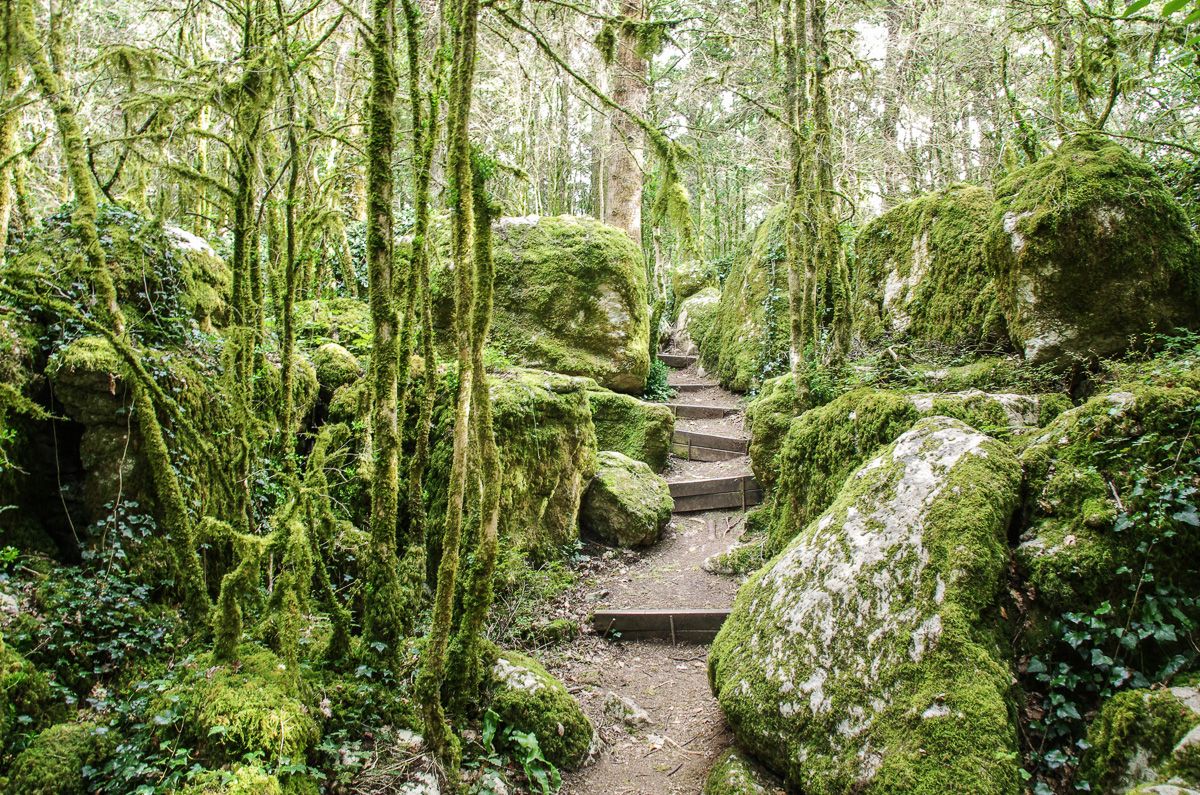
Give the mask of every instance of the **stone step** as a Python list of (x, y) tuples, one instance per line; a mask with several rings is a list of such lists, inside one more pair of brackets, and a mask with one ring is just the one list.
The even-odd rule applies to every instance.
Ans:
[(714, 387), (715, 385), (703, 383), (679, 383), (677, 384), (670, 384), (670, 387), (678, 392), (691, 392), (700, 391)]
[(638, 640), (654, 638), (669, 639), (672, 643), (683, 642), (711, 642), (730, 613), (729, 609), (671, 609), (645, 609), (597, 610), (592, 617), (592, 629), (600, 636), (625, 640)]
[(738, 408), (696, 404), (674, 403), (668, 403), (667, 405), (679, 419), (711, 419), (722, 418), (737, 413)]
[(761, 488), (752, 475), (751, 474), (669, 482), (671, 496), (674, 500), (674, 513), (684, 513), (729, 508), (746, 508), (761, 503), (763, 494)]
[(672, 442), (672, 453), (681, 458), (696, 461), (715, 461), (730, 460), (748, 454), (748, 440), (743, 438), (729, 437), (678, 429), (674, 431)]
[(685, 355), (660, 353), (659, 358), (669, 367), (677, 369), (682, 369), (686, 368), (697, 361), (697, 357), (693, 355)]

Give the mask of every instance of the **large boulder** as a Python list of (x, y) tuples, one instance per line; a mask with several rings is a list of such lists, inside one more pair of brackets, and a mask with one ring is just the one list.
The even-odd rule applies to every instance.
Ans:
[(696, 293), (715, 283), (714, 269), (709, 265), (699, 260), (692, 259), (675, 264), (670, 270), (670, 282), (675, 304), (677, 308), (687, 299)]
[(589, 719), (564, 685), (547, 672), (536, 660), (516, 652), (501, 651), (493, 667), (491, 678), (493, 693), (491, 707), (507, 725), (535, 735), (546, 759), (557, 767), (576, 768), (587, 758), (594, 741), (594, 730)]
[[(494, 313), (489, 343), (522, 365), (595, 379), (601, 386), (621, 392), (641, 393), (649, 371), (649, 316), (646, 275), (640, 250), (624, 232), (587, 217), (564, 216), (546, 217), (500, 218), (492, 231), (496, 272)], [(442, 339), (447, 340), (453, 323), (453, 275), (449, 266), (437, 267), (431, 275), (435, 306), (435, 324)]]
[(901, 337), (971, 348), (1003, 338), (1003, 320), (998, 308), (993, 280), (985, 259), (984, 238), (993, 197), (985, 188), (963, 184), (927, 194), (897, 206), (870, 223), (857, 238), (853, 288), (855, 337), (867, 344), (885, 337)]
[(749, 240), (742, 243), (724, 282), (716, 315), (701, 347), (701, 361), (726, 387), (741, 392), (747, 391), (767, 378), (781, 374), (787, 370), (790, 339), (787, 287), (786, 234), (787, 207), (781, 204), (771, 209)]
[[(596, 438), (589, 403), (590, 380), (534, 370), (513, 369), (489, 373), (493, 425), (502, 470), (500, 534), (503, 543), (536, 559), (554, 558), (579, 538), (579, 508), (583, 494), (596, 470)], [(444, 513), (452, 449), (453, 395), (448, 378), (442, 378), (434, 419), (433, 440), (427, 485), (430, 495), (430, 515)], [(469, 500), (477, 500), (477, 490), (470, 490)]]
[(710, 684), (740, 744), (785, 778), (788, 786), (807, 793), (956, 792), (1019, 793), (1016, 730), (997, 602), (1005, 581), (1008, 556), (1006, 531), (1020, 488), (1020, 466), (1006, 446), (951, 418), (931, 417), (921, 421), (853, 474), (827, 511), (740, 589), (730, 616), (712, 646), (709, 658)]
[[(143, 339), (158, 342), (180, 339), (192, 321), (207, 331), (227, 320), (231, 274), (229, 268), (206, 241), (186, 231), (109, 204), (100, 205), (97, 225), (107, 262), (130, 329)], [(47, 217), (16, 243), (7, 256), (20, 267), (60, 274), (64, 269), (85, 270), (82, 238), (69, 210)]]
[(649, 466), (615, 451), (604, 451), (599, 454), (597, 472), (584, 497), (580, 521), (583, 529), (606, 543), (627, 547), (645, 546), (656, 542), (669, 521), (673, 507), (673, 502), (667, 482), (651, 470)]
[(665, 468), (670, 454), (675, 419), (674, 414), (666, 405), (644, 401), (631, 396), (604, 390), (592, 390), (588, 394), (598, 449), (618, 452), (649, 465), (653, 471), (660, 472)]
[(1200, 324), (1200, 262), (1196, 241), (1186, 217), (1150, 166), (1117, 144), (1106, 139), (1079, 136), (1066, 141), (1056, 152), (1007, 176), (998, 186), (988, 231), (988, 254), (995, 273), (998, 294), (1012, 340), (1030, 362), (1066, 366), (1076, 357), (1106, 356), (1126, 350), (1132, 335)]
[(672, 350), (685, 355), (695, 355), (716, 319), (721, 293), (716, 287), (705, 287), (679, 304), (677, 319), (672, 329), (670, 344)]

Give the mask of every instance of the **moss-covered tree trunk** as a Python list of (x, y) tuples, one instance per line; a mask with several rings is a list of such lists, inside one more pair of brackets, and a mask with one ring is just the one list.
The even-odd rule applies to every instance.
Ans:
[[(642, 115), (645, 111), (649, 92), (647, 65), (638, 40), (638, 27), (634, 24), (617, 25), (616, 57), (613, 63), (612, 100), (627, 111), (611, 114), (608, 151), (606, 157), (607, 172), (604, 183), (606, 192), (603, 221), (624, 230), (638, 245), (642, 245), (642, 206), (645, 139), (643, 130), (630, 114)], [(635, 23), (645, 19), (644, 0), (620, 0), (620, 14), (623, 20)]]

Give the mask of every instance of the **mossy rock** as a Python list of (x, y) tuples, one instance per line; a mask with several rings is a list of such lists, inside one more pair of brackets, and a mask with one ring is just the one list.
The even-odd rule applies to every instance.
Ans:
[(364, 371), (357, 359), (349, 350), (339, 344), (330, 342), (318, 346), (310, 355), (316, 378), (322, 392), (328, 395), (334, 394), (339, 388), (356, 382), (363, 377)]
[[(833, 502), (850, 474), (883, 446), (891, 443), (920, 419), (921, 413), (910, 398), (902, 393), (863, 388), (846, 393), (827, 404), (810, 410), (790, 422), (776, 458), (778, 478), (775, 488), (775, 504), (768, 548), (770, 554), (776, 554)], [(781, 382), (777, 388), (787, 389), (787, 382)]]
[(793, 375), (789, 373), (765, 381), (755, 397), (747, 403), (745, 414), (747, 427), (750, 434), (749, 452), (751, 467), (757, 482), (765, 489), (772, 490), (778, 478), (779, 470), (777, 458), (792, 420), (801, 414), (800, 406)]
[(701, 261), (692, 259), (679, 263), (670, 268), (670, 279), (676, 314), (685, 301), (697, 293), (714, 285), (716, 280), (714, 270), (711, 266)]
[(93, 723), (60, 723), (41, 731), (12, 763), (4, 790), (11, 795), (86, 795), (90, 791), (84, 777), (84, 768), (98, 768), (116, 746), (116, 738), (109, 734), (107, 728)]
[(1200, 782), (1200, 717), (1200, 691), (1189, 685), (1157, 690), (1136, 690), (1121, 692), (1106, 701), (1088, 728), (1087, 745), (1076, 779), (1088, 782), (1094, 792), (1122, 793), (1140, 789), (1142, 785), (1186, 783), (1195, 786)]
[[(1189, 461), (1200, 453), (1193, 426), (1200, 411), (1200, 391), (1186, 387), (1168, 387), (1142, 383), (1119, 386), (1059, 415), (1044, 431), (1025, 439), (1021, 459), (1029, 486), (1021, 525), (1024, 529), (1014, 556), (1020, 572), (1036, 594), (1037, 613), (1054, 617), (1066, 610), (1087, 612), (1108, 598), (1116, 600), (1125, 587), (1125, 580), (1111, 576), (1122, 566), (1141, 568), (1146, 556), (1139, 548), (1153, 540), (1145, 534), (1156, 532), (1141, 521), (1118, 532), (1116, 525), (1120, 508), (1113, 494), (1129, 496), (1135, 489), (1134, 475), (1144, 467), (1167, 470), (1178, 461)], [(1173, 539), (1150, 545), (1156, 581), (1168, 581), (1190, 594), (1200, 588), (1200, 575), (1191, 563), (1200, 553), (1200, 530), (1180, 522)]]
[(506, 724), (535, 735), (544, 756), (555, 766), (566, 769), (576, 768), (587, 758), (593, 743), (594, 732), (591, 722), (563, 684), (548, 673), (536, 660), (516, 652), (501, 651), (492, 669), (493, 693), (491, 707)]
[[(194, 322), (204, 331), (227, 320), (231, 275), (229, 268), (206, 241), (186, 231), (107, 203), (100, 206), (96, 224), (109, 269), (130, 329), (143, 338), (154, 342), (180, 338), (186, 328), (180, 322)], [(82, 236), (72, 220), (69, 209), (43, 219), (9, 250), (9, 259), (19, 268), (30, 268), (48, 273), (81, 272), (86, 269)]]
[(239, 762), (250, 754), (272, 764), (303, 763), (322, 735), (320, 725), (297, 691), (298, 672), (289, 672), (278, 656), (266, 649), (247, 644), (240, 647), (236, 662), (226, 663), (215, 662), (209, 654), (195, 662), (178, 684), (160, 696), (165, 706), (177, 702), (173, 709), (182, 714), (180, 730), (204, 760), (213, 765)]
[(927, 417), (850, 476), (832, 506), (743, 587), (709, 654), (709, 683), (740, 745), (783, 777), (789, 787), (814, 795), (852, 792), (938, 794), (952, 792), (1017, 794), (1021, 789), (1009, 666), (998, 606), (1008, 566), (1007, 527), (1020, 490), (1020, 466), (1006, 446), (949, 417)]
[(633, 459), (644, 462), (658, 473), (665, 468), (670, 454), (674, 425), (674, 414), (667, 406), (644, 401), (634, 397), (605, 390), (592, 390), (588, 394), (598, 449), (617, 451)]
[(41, 726), (61, 715), (64, 709), (52, 699), (49, 679), (16, 651), (8, 647), (0, 636), (0, 754), (7, 747), (18, 731), (35, 731)]
[(987, 252), (996, 278), (997, 292), (1013, 342), (1030, 362), (1069, 366), (1074, 359), (1109, 356), (1126, 350), (1133, 335), (1200, 325), (1200, 261), (1196, 240), (1182, 210), (1149, 165), (1107, 138), (1079, 136), (1067, 140), (1052, 154), (1007, 176), (996, 188), (996, 203), (989, 222)]
[(884, 338), (905, 338), (943, 343), (962, 348), (975, 348), (1004, 340), (1005, 333), (991, 274), (986, 261), (984, 239), (993, 200), (988, 189), (961, 183), (914, 199), (893, 208), (866, 226), (856, 240), (853, 290), (855, 338), (868, 345)]
[[(553, 559), (578, 540), (578, 520), (582, 496), (596, 469), (596, 438), (589, 401), (590, 380), (541, 371), (516, 368), (489, 373), (493, 423), (502, 472), (500, 524), (501, 542), (536, 559)], [(450, 387), (456, 376), (449, 371), (442, 380), (434, 415), (433, 444), (427, 481), (430, 516), (443, 515), (452, 449), (453, 391)], [(468, 496), (472, 506), (478, 495), (474, 492)]]
[(176, 795), (285, 795), (285, 789), (277, 777), (255, 765), (240, 765), (229, 771), (206, 771), (194, 777), (192, 782), (178, 791)]
[[(989, 393), (978, 390), (967, 390), (961, 392), (912, 394), (909, 398), (923, 416), (938, 415), (954, 417), (991, 436), (1005, 439), (1027, 433), (1046, 423), (1071, 404), (1065, 395), (1044, 398), (1040, 396), (1009, 393)], [(1043, 405), (1044, 401), (1053, 404), (1048, 408)]]
[(703, 795), (781, 795), (783, 791), (766, 771), (735, 748), (731, 748), (722, 754), (711, 767), (704, 786)]
[(325, 343), (337, 343), (362, 360), (369, 355), (373, 337), (373, 328), (368, 302), (353, 298), (333, 298), (298, 302), (294, 309), (297, 341), (300, 346), (309, 349), (314, 349)]
[(727, 388), (740, 392), (747, 392), (766, 379), (787, 371), (790, 334), (787, 289), (786, 232), (787, 207), (782, 204), (772, 208), (748, 241), (742, 242), (722, 287), (720, 302), (708, 333), (700, 343), (701, 363)]
[(669, 349), (676, 353), (687, 355), (695, 355), (699, 350), (699, 345), (707, 336), (715, 320), (719, 306), (721, 293), (716, 287), (706, 287), (681, 303), (678, 308), (677, 320), (671, 331)]
[(624, 547), (646, 546), (656, 542), (669, 522), (674, 505), (667, 482), (643, 462), (634, 460), (616, 451), (601, 451), (598, 456), (598, 468), (595, 476), (584, 495), (580, 517), (581, 526), (584, 531), (606, 543)]
[[(624, 232), (588, 217), (565, 216), (502, 218), (494, 226), (495, 299), (490, 344), (522, 365), (593, 378), (603, 387), (622, 392), (641, 394), (649, 371), (649, 313), (645, 270), (640, 250)], [(453, 326), (453, 271), (444, 263), (430, 274), (439, 339), (449, 345)]]

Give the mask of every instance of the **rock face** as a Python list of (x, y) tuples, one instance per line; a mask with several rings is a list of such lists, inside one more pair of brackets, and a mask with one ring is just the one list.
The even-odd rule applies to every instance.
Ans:
[(1087, 738), (1088, 746), (1078, 775), (1088, 781), (1093, 791), (1109, 793), (1195, 792), (1200, 785), (1200, 690), (1193, 684), (1154, 690), (1145, 689), (1122, 692), (1107, 701), (1089, 727)]
[(871, 222), (857, 238), (853, 288), (855, 337), (865, 343), (896, 337), (936, 341), (964, 348), (1003, 339), (1003, 320), (998, 308), (993, 281), (985, 257), (984, 238), (993, 198), (987, 189), (969, 185), (957, 185), (913, 199), (898, 206)]
[[(588, 399), (589, 380), (540, 371), (515, 369), (490, 374), (493, 423), (502, 471), (500, 532), (502, 543), (540, 560), (558, 556), (563, 547), (578, 539), (581, 498), (596, 470), (596, 440)], [(430, 494), (429, 515), (443, 515), (452, 449), (453, 395), (445, 380), (435, 409), (432, 448), (427, 485)], [(469, 500), (477, 499), (477, 494), (470, 493)]]
[(999, 184), (989, 226), (987, 250), (996, 278), (998, 295), (1013, 342), (1032, 363), (1070, 364), (1072, 357), (1106, 356), (1126, 350), (1131, 335), (1200, 324), (1200, 261), (1195, 240), (1184, 215), (1149, 165), (1111, 141), (1079, 137), (1067, 141), (1053, 154), (1010, 175)]
[(728, 388), (742, 393), (767, 378), (781, 374), (787, 370), (790, 339), (788, 313), (786, 247), (786, 205), (778, 205), (770, 210), (749, 241), (744, 242), (723, 285), (719, 305), (711, 328), (703, 341), (700, 358), (704, 366)]
[(954, 419), (933, 416), (920, 422), (851, 475), (833, 505), (739, 591), (732, 613), (712, 646), (708, 665), (711, 686), (740, 744), (784, 777), (788, 786), (807, 793), (884, 792), (935, 793), (961, 791), (966, 782), (975, 793), (1018, 793), (1017, 742), (1009, 695), (1010, 674), (1001, 645), (996, 604), (1007, 566), (1006, 528), (1018, 496), (1021, 469), (1007, 447)]
[[(601, 386), (621, 392), (641, 393), (649, 371), (649, 317), (646, 276), (640, 250), (624, 232), (589, 218), (570, 216), (544, 217), (503, 218), (494, 226), (495, 301), (490, 343), (520, 364), (595, 379)], [(435, 324), (445, 340), (453, 319), (452, 273), (447, 265), (431, 274), (435, 306)]]
[(606, 543), (626, 547), (645, 546), (657, 541), (670, 519), (673, 503), (667, 482), (651, 470), (649, 466), (615, 451), (602, 451), (598, 457), (599, 464), (596, 475), (585, 494), (580, 518), (582, 529)]
[(676, 306), (678, 307), (691, 296), (715, 283), (715, 278), (711, 268), (698, 260), (689, 260), (673, 266), (670, 273), (671, 286)]
[(736, 749), (730, 749), (720, 756), (709, 772), (702, 795), (776, 795), (783, 792), (756, 763), (748, 759)]
[(533, 659), (515, 652), (505, 651), (500, 653), (492, 669), (493, 693), (492, 707), (507, 724), (536, 735), (541, 749), (547, 760), (558, 767), (577, 768), (586, 758), (592, 746), (594, 731), (591, 723), (578, 704), (563, 685)]
[(679, 304), (678, 316), (671, 335), (671, 345), (674, 350), (685, 355), (696, 355), (715, 319), (720, 300), (720, 291), (713, 287), (705, 287)]
[(595, 390), (588, 393), (598, 449), (616, 451), (649, 465), (653, 471), (660, 472), (666, 467), (674, 428), (674, 414), (667, 406), (640, 400), (634, 397), (605, 390)]

